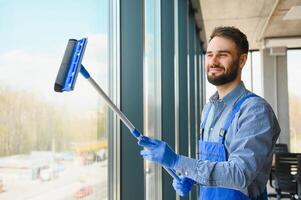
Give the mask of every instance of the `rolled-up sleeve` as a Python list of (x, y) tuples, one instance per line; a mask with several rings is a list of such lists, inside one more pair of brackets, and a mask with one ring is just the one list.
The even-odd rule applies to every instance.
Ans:
[(237, 113), (232, 125), (231, 126), (233, 136), (227, 141), (228, 147), (227, 151), (229, 156), (227, 161), (220, 162), (204, 161), (189, 158), (181, 155), (174, 169), (180, 173), (194, 180), (198, 183), (205, 186), (212, 186), (232, 188), (241, 190), (247, 188), (254, 180), (260, 171), (267, 162), (271, 162), (271, 159), (273, 147), (280, 133), (280, 128), (276, 118), (270, 106), (265, 101), (261, 100), (256, 102), (250, 101), (248, 105), (242, 106), (240, 111)]

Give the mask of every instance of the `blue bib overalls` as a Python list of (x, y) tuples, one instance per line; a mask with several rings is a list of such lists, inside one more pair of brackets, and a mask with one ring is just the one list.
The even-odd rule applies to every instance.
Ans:
[[(219, 162), (223, 161), (227, 161), (226, 149), (224, 144), (225, 138), (226, 133), (234, 118), (236, 113), (238, 112), (243, 102), (247, 99), (253, 97), (258, 97), (254, 94), (250, 94), (245, 96), (236, 102), (231, 111), (226, 121), (225, 125), (221, 129), (219, 134), (219, 138), (218, 142), (208, 142), (204, 141), (203, 136), (206, 122), (211, 108), (211, 103), (205, 114), (205, 117), (201, 124), (201, 134), (199, 142), (199, 160), (206, 160)], [(202, 200), (252, 200), (243, 193), (237, 190), (227, 188), (213, 187), (206, 187), (202, 186), (199, 190), (199, 199)], [(267, 196), (266, 191), (256, 200), (267, 200)]]

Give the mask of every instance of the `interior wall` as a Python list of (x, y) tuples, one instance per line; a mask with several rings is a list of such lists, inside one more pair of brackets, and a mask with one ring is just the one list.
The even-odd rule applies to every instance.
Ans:
[(281, 129), (281, 133), (278, 140), (279, 143), (285, 143), (289, 145), (289, 123), (288, 100), (288, 93), (287, 70), (287, 55), (270, 55), (270, 49), (266, 48), (267, 49), (261, 49), (261, 60), (262, 72), (263, 78), (262, 76), (263, 84), (263, 97), (269, 102), (273, 109), (279, 121)]

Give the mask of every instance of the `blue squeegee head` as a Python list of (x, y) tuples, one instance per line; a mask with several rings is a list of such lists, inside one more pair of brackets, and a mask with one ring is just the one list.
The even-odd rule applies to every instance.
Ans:
[(72, 53), (72, 57), (70, 61), (69, 69), (67, 75), (65, 79), (64, 86), (62, 90), (65, 91), (72, 91), (74, 88), (78, 73), (79, 73), (81, 67), (81, 63), (84, 53), (87, 42), (87, 38), (83, 38), (83, 39), (78, 40), (74, 48)]

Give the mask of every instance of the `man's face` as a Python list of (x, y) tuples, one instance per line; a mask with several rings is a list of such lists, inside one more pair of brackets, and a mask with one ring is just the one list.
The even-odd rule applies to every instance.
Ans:
[(216, 86), (222, 85), (231, 82), (235, 80), (240, 72), (238, 50), (237, 52), (236, 44), (231, 40), (226, 38), (220, 37), (215, 37), (209, 42), (208, 46), (206, 56), (205, 64), (207, 72), (207, 78), (210, 83)]

